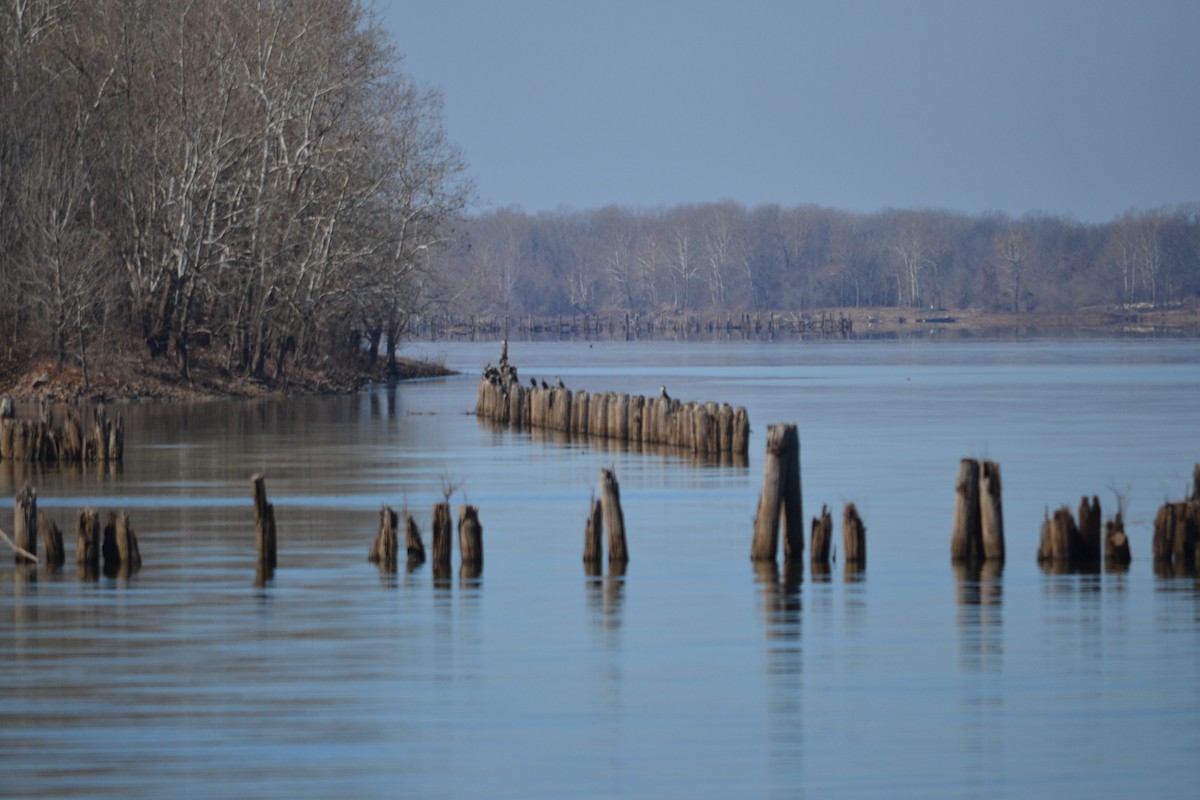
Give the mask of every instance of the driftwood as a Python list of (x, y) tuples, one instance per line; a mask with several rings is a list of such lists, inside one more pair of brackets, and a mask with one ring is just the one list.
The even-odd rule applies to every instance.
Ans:
[(602, 469), (600, 478), (602, 507), (604, 520), (608, 530), (609, 562), (624, 564), (629, 561), (624, 518), (620, 500), (619, 484), (612, 469)]
[(256, 519), (256, 547), (259, 566), (265, 570), (273, 570), (277, 565), (277, 532), (273, 505), (267, 499), (264, 476), (256, 473), (251, 479)]
[(757, 509), (750, 559), (757, 561), (764, 560), (775, 561), (778, 548), (778, 537), (781, 518), (785, 529), (784, 538), (785, 560), (800, 559), (803, 551), (803, 518), (800, 467), (799, 437), (795, 425), (782, 423), (768, 427), (763, 484)]
[(37, 555), (17, 546), (11, 537), (0, 528), (0, 540), (13, 549), (18, 563), (23, 559), (37, 564), (39, 560)]

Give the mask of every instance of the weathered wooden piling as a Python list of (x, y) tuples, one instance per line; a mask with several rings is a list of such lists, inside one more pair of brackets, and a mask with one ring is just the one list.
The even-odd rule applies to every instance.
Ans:
[(598, 564), (602, 561), (603, 549), (602, 539), (603, 535), (603, 508), (602, 503), (593, 492), (589, 505), (590, 510), (585, 526), (583, 556), (583, 561), (588, 564)]
[(1000, 468), (994, 461), (980, 461), (980, 482), (979, 491), (980, 513), (980, 533), (983, 558), (989, 561), (1005, 561), (1005, 549)]
[(466, 565), (483, 566), (483, 530), (478, 518), (478, 509), (475, 505), (464, 504), (459, 508), (458, 527), (461, 564)]
[(1102, 546), (1101, 537), (1102, 521), (1099, 497), (1093, 496), (1090, 501), (1084, 495), (1081, 499), (1078, 512), (1079, 556), (1080, 560), (1091, 562), (1100, 562), (1102, 553)]
[(77, 522), (76, 535), (76, 563), (85, 569), (94, 570), (99, 568), (101, 555), (102, 537), (99, 513), (94, 509), (88, 508), (80, 511)]
[(830, 564), (833, 526), (832, 516), (827, 506), (823, 504), (820, 515), (812, 519), (811, 527), (810, 560), (814, 566), (822, 565), (826, 567)]
[(800, 447), (796, 425), (780, 423), (768, 427), (763, 484), (757, 509), (751, 552), (752, 560), (775, 560), (778, 550), (778, 536), (781, 518), (785, 529), (784, 540), (785, 560), (802, 558), (804, 529), (800, 469)]
[(1073, 515), (1068, 507), (1062, 506), (1051, 515), (1047, 512), (1042, 526), (1041, 541), (1038, 552), (1038, 563), (1068, 563), (1074, 561), (1081, 561), (1082, 541)]
[(277, 565), (276, 543), (277, 537), (276, 525), (273, 504), (268, 502), (265, 486), (265, 480), (263, 474), (255, 474), (251, 478), (256, 517), (256, 545), (259, 566), (269, 570), (274, 569)]
[(866, 560), (866, 529), (854, 503), (847, 503), (844, 508), (842, 521), (843, 550), (845, 563), (861, 566), (865, 566)]
[(378, 532), (368, 556), (370, 562), (377, 564), (383, 569), (393, 572), (398, 566), (398, 537), (397, 533), (398, 515), (390, 506), (384, 505), (380, 512), (380, 522)]
[(142, 561), (139, 547), (136, 536), (126, 513), (110, 512), (109, 520), (105, 527), (102, 549), (105, 561), (104, 567), (106, 572), (121, 570), (133, 571), (140, 568)]
[(425, 549), (417, 523), (411, 514), (406, 514), (406, 548), (409, 567), (417, 566), (424, 562), (426, 557)]
[(433, 513), (431, 539), (433, 567), (448, 577), (450, 573), (452, 550), (452, 534), (453, 526), (449, 502), (441, 502), (434, 505)]
[(11, 399), (6, 398), (1, 402), (6, 413), (0, 415), (0, 460), (42, 463), (117, 462), (123, 460), (124, 427), (123, 419), (119, 414), (115, 426), (109, 419), (103, 405), (93, 408), (90, 431), (85, 437), (81, 412), (76, 408), (69, 409), (61, 421), (57, 421), (49, 400), (40, 401), (37, 419), (17, 419)]
[(1157, 512), (1154, 524), (1153, 547), (1153, 556), (1156, 561), (1183, 565), (1195, 563), (1196, 559), (1197, 542), (1200, 538), (1200, 501), (1165, 502)]
[(982, 538), (981, 509), (979, 500), (980, 478), (980, 465), (976, 459), (961, 459), (956, 485), (956, 497), (952, 531), (951, 552), (952, 562), (971, 562), (981, 560), (983, 555)]
[(1131, 563), (1131, 552), (1127, 536), (1124, 529), (1122, 512), (1118, 511), (1114, 518), (1105, 523), (1105, 552), (1104, 559), (1106, 568), (1123, 567)]
[(601, 470), (600, 484), (601, 488), (601, 501), (604, 519), (608, 532), (609, 563), (625, 563), (629, 561), (624, 518), (620, 500), (619, 484), (613, 470), (605, 468)]
[(65, 553), (62, 534), (57, 524), (46, 515), (44, 511), (40, 511), (38, 523), (47, 565), (54, 566), (62, 566), (65, 562)]
[[(38, 517), (36, 491), (27, 483), (14, 499), (14, 509), (13, 540), (16, 548), (32, 556), (33, 560), (37, 561)], [(26, 561), (28, 557), (18, 553), (14, 560), (19, 563)]]

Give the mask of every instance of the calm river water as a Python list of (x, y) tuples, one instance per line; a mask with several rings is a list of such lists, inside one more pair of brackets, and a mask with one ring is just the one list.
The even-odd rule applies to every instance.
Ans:
[[(1185, 797), (1200, 782), (1200, 586), (1195, 577), (1159, 577), (1150, 560), (1151, 519), (1164, 499), (1182, 499), (1200, 455), (1200, 347), (1194, 339), (1006, 342), (670, 343), (513, 343), (509, 354), (522, 373), (580, 388), (654, 394), (663, 383), (675, 397), (746, 405), (754, 428), (748, 466), (702, 464), (675, 453), (646, 453), (489, 428), (471, 415), (480, 368), (498, 359), (498, 344), (422, 344), (412, 352), (441, 358), (466, 374), (343, 397), (126, 406), (126, 463), (115, 471), (0, 466), (0, 496), (12, 497), (27, 479), (39, 490), (39, 505), (68, 532), (68, 566), (59, 572), (0, 565), (0, 794), (27, 797), (763, 797)], [(805, 515), (855, 501), (867, 526), (869, 562), (863, 573), (777, 575), (748, 561), (767, 422), (797, 422), (801, 438)], [(487, 558), (480, 578), (440, 580), (426, 567), (386, 575), (366, 561), (382, 505), (409, 506), (427, 536), (432, 506), (446, 485), (480, 509)], [(1127, 572), (1047, 575), (1034, 560), (1044, 511), (1096, 493), (1108, 517), (1122, 496), (1135, 558)], [(948, 561), (957, 462), (971, 455), (1001, 464), (1009, 560), (1000, 574), (959, 575)], [(73, 564), (73, 519), (82, 506), (129, 511), (146, 564), (133, 576), (81, 580)], [(600, 468), (613, 465), (621, 483), (631, 559), (626, 575), (586, 576), (581, 560), (583, 523)], [(249, 475), (263, 471), (279, 526), (279, 570), (257, 586)]]

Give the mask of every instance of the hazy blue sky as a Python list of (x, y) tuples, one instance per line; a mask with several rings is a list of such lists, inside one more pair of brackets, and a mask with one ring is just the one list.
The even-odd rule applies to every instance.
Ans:
[(379, 0), (377, 7), (415, 80), (444, 90), (448, 133), (464, 149), (482, 208), (516, 204), (531, 212), (618, 204), (642, 207), (730, 199), (745, 203), (812, 204), (868, 212), (887, 207), (932, 207), (972, 213), (1041, 211), (1104, 222), (1131, 208), (1145, 209), (1200, 200), (1200, 0), (1067, 1), (803, 0), (414, 0)]

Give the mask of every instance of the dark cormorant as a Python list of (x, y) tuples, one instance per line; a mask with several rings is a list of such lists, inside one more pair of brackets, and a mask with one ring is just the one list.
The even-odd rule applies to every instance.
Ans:
[(560, 376), (556, 376), (557, 386), (563, 389), (567, 388), (564, 383)]
[(537, 380), (533, 377), (530, 378), (530, 383), (531, 387), (536, 389), (538, 384), (537, 385)]
[(664, 400), (670, 401), (671, 399), (664, 385), (660, 387), (660, 391), (661, 395)]
[(547, 382), (543, 379), (541, 379), (541, 384), (542, 388), (547, 390), (550, 388)]

